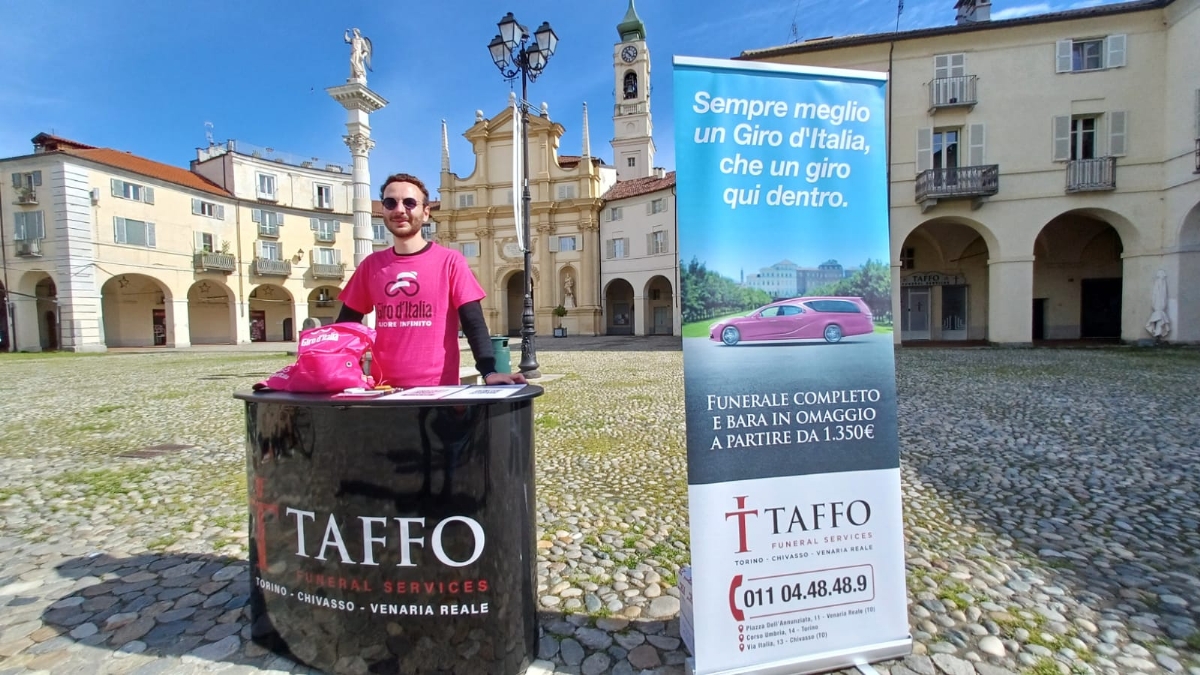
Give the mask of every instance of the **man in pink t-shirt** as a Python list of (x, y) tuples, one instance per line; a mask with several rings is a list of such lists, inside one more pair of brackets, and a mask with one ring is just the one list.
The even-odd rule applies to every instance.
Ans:
[(340, 294), (343, 307), (336, 321), (360, 321), (368, 312), (375, 311), (376, 338), (371, 369), (376, 382), (402, 387), (458, 384), (460, 363), (457, 325), (461, 324), (486, 385), (525, 383), (523, 375), (496, 373), (494, 353), (479, 301), (486, 296), (460, 252), (424, 240), (421, 228), (430, 216), (428, 191), (418, 178), (404, 173), (389, 176), (381, 190), (386, 226), (394, 238), (394, 246), (371, 254), (360, 264)]

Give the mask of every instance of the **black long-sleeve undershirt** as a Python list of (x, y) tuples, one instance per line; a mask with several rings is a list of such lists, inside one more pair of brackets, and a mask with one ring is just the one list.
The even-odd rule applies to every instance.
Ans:
[[(496, 360), (480, 301), (472, 301), (460, 306), (458, 310), (458, 316), (461, 327), (471, 349), (477, 371), (484, 377), (496, 371)], [(337, 317), (337, 322), (361, 322), (365, 315), (344, 304)]]

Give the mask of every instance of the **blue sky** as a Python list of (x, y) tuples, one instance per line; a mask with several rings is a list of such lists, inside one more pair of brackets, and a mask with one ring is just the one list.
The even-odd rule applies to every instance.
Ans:
[[(560, 154), (579, 154), (582, 102), (589, 103), (592, 153), (611, 161), (613, 82), (611, 52), (628, 0), (499, 2), (488, 0), (416, 3), (310, 0), (279, 3), (262, 0), (206, 0), (138, 1), (49, 0), (8, 5), (0, 27), (0, 158), (30, 153), (30, 138), (43, 130), (96, 146), (111, 147), (183, 167), (205, 143), (205, 122), (211, 122), (216, 141), (232, 138), (303, 156), (348, 163), (349, 153), (342, 141), (346, 112), (323, 91), (347, 78), (349, 46), (342, 42), (343, 30), (358, 26), (376, 48), (368, 85), (391, 103), (373, 116), (372, 180), (376, 185), (388, 172), (407, 171), (421, 176), (436, 191), (440, 163), (441, 119), (448, 121), (452, 170), (463, 177), (473, 170), (471, 147), (461, 135), (473, 122), (476, 108), (491, 117), (506, 105), (509, 87), (491, 62), (486, 47), (505, 11), (532, 28), (548, 20), (560, 37), (559, 50), (540, 79), (530, 86), (530, 100), (548, 103), (551, 118), (566, 126)], [(800, 39), (892, 30), (896, 0), (763, 0), (739, 6), (732, 18), (729, 3), (712, 0), (637, 0), (652, 56), (652, 107), (658, 165), (674, 168), (671, 86), (671, 55), (728, 58), (745, 50), (785, 44)], [(906, 0), (901, 30), (953, 23), (953, 0)], [(993, 18), (999, 19), (1108, 3), (1103, 0), (993, 0)]]

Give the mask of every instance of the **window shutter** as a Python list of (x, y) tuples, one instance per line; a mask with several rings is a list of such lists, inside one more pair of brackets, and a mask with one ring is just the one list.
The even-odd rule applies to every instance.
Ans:
[(1106, 55), (1105, 62), (1105, 67), (1110, 68), (1124, 67), (1126, 64), (1126, 34), (1114, 34), (1105, 38)]
[(935, 68), (934, 77), (936, 79), (944, 78), (949, 76), (949, 55), (935, 55), (934, 70)]
[(341, 223), (340, 221), (334, 221), (333, 232), (336, 233), (340, 233), (340, 229)]
[(252, 209), (252, 221), (256, 223), (263, 223), (262, 213), (263, 213), (261, 209)]
[(123, 182), (117, 179), (110, 179), (112, 196), (117, 197), (123, 197)]
[(217, 204), (216, 207), (216, 217), (221, 220), (225, 220), (224, 211), (224, 206)]
[(615, 239), (611, 239), (606, 241), (606, 245), (605, 256), (606, 259), (611, 259), (615, 257)]
[(152, 187), (145, 187), (143, 192), (144, 198), (144, 202), (148, 204), (154, 204), (154, 191)]
[(43, 214), (41, 211), (36, 211), (34, 217), (36, 228), (35, 234), (38, 239), (45, 239), (46, 235)]
[(204, 250), (203, 241), (203, 232), (194, 232), (194, 250), (197, 252), (201, 252)]
[(648, 255), (654, 253), (654, 237), (653, 233), (646, 233), (646, 251)]
[(120, 217), (114, 217), (114, 241), (117, 243), (126, 243), (125, 219)]
[(26, 212), (16, 212), (16, 217), (14, 223), (14, 240), (23, 241), (27, 239), (26, 234), (27, 230), (26, 223)]
[(916, 166), (916, 172), (919, 174), (932, 168), (932, 128), (927, 127), (917, 129)]
[(255, 241), (255, 258), (264, 258), (263, 247), (263, 241)]
[(319, 219), (314, 217), (310, 217), (310, 229), (315, 232), (319, 230), (320, 224)]
[(1109, 150), (1108, 154), (1111, 156), (1124, 156), (1127, 152), (1126, 144), (1127, 134), (1127, 112), (1123, 111), (1113, 111), (1108, 114), (1109, 120), (1108, 126), (1109, 134)]
[(609, 223), (612, 219), (612, 214), (611, 209), (605, 209), (604, 212), (604, 221)]
[(284, 223), (284, 217), (283, 213), (279, 212), (272, 212), (273, 219), (274, 223), (277, 227), (282, 227)]
[(584, 236), (574, 236), (575, 244), (575, 251), (582, 251), (584, 247), (583, 244), (584, 240)]
[(550, 236), (548, 240), (548, 244), (550, 252), (560, 252), (560, 247), (559, 236)]
[(652, 215), (653, 213), (653, 200), (650, 200), (652, 201), (646, 203), (646, 215)]
[(968, 158), (969, 166), (982, 166), (984, 163), (985, 151), (985, 143), (984, 124), (971, 124), (969, 127), (969, 135)]
[(145, 225), (146, 229), (147, 246), (151, 248), (156, 248), (155, 224), (151, 222), (147, 222)]
[(1059, 40), (1056, 44), (1056, 73), (1072, 72), (1072, 40)]
[(628, 258), (630, 255), (630, 238), (623, 238), (623, 249), (624, 257)]
[(11, 174), (12, 183), (12, 187), (17, 188), (23, 187), (22, 186), (21, 174), (15, 172)]
[(333, 249), (333, 264), (341, 264), (341, 253), (340, 249)]
[(192, 215), (199, 215), (201, 212), (201, 200), (196, 198), (191, 199), (192, 207)]
[(1053, 119), (1053, 161), (1068, 161), (1070, 158), (1070, 132), (1071, 120), (1070, 116), (1055, 116)]
[(42, 172), (39, 170), (32, 172), (32, 179), (34, 187), (40, 187), (42, 183)]
[(954, 77), (960, 77), (965, 75), (965, 53), (959, 53), (950, 55), (949, 70), (949, 76)]
[(1200, 138), (1200, 89), (1196, 89), (1195, 122), (1196, 130), (1195, 128), (1196, 138)]

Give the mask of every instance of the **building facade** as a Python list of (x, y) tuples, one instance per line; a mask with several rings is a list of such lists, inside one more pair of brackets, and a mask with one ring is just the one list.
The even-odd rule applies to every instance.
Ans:
[(679, 286), (675, 186), (675, 172), (665, 172), (659, 169), (653, 176), (619, 181), (605, 193), (600, 221), (601, 261), (601, 281), (604, 311), (603, 333), (613, 335), (681, 335), (681, 312), (676, 290)]
[(1041, 339), (1151, 339), (1146, 323), (1155, 310), (1155, 284), (1161, 270), (1168, 290), (1162, 311), (1170, 318), (1169, 342), (1200, 342), (1200, 68), (1195, 67), (1195, 44), (1200, 38), (1200, 0), (1145, 0), (1000, 21), (989, 21), (986, 0), (960, 0), (958, 24), (907, 32), (825, 39), (742, 54), (743, 59), (890, 72), (888, 89), (891, 229), (896, 341), (969, 339), (1022, 344)]
[(231, 142), (201, 149), (192, 171), (107, 148), (100, 148), (42, 133), (33, 139), (34, 153), (0, 160), (0, 167), (11, 179), (0, 186), (0, 235), (3, 239), (5, 314), (4, 349), (98, 351), (113, 347), (184, 347), (193, 344), (233, 344), (262, 340), (292, 340), (306, 321), (324, 323), (336, 316), (336, 297), (354, 250), (347, 231), (350, 216), (347, 180), (335, 166), (302, 161), (291, 164), (284, 155)]

